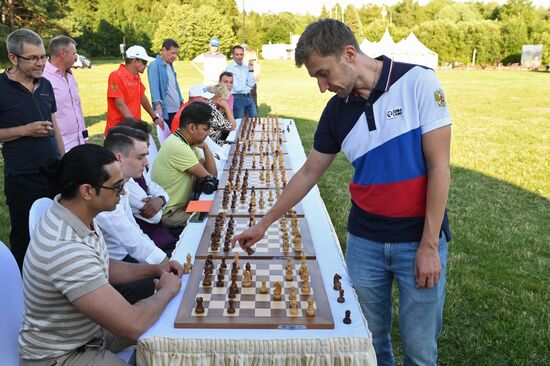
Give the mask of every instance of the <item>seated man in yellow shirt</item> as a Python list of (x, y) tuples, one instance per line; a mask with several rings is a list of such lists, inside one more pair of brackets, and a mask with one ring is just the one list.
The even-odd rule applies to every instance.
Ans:
[[(204, 141), (210, 132), (210, 121), (212, 114), (212, 109), (206, 102), (196, 102), (187, 106), (182, 112), (179, 120), (172, 122), (180, 125), (177, 131), (165, 140), (152, 167), (151, 178), (167, 192), (170, 200), (164, 210), (161, 222), (168, 227), (180, 227), (185, 226), (189, 216), (185, 211), (191, 195), (193, 186), (193, 179), (201, 179), (211, 176), (217, 177), (217, 170), (214, 156)], [(200, 154), (199, 148), (203, 150), (204, 158)]]

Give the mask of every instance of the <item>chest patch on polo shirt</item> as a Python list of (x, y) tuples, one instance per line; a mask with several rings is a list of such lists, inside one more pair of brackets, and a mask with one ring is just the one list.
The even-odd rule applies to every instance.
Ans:
[(118, 89), (118, 85), (115, 83), (111, 83), (110, 87), (111, 87), (112, 90), (117, 91)]
[(401, 107), (395, 107), (395, 108), (388, 110), (387, 109), (386, 115), (387, 119), (392, 119), (403, 116), (403, 108)]

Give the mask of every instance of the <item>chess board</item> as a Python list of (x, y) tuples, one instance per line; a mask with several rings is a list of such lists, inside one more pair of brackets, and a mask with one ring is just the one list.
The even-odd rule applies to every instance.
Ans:
[[(249, 217), (250, 211), (249, 213), (251, 189), (247, 189), (244, 203), (241, 202), (241, 192), (236, 190), (237, 198), (235, 208), (231, 209), (232, 193), (229, 194), (229, 198), (227, 208), (224, 208), (222, 204), (224, 194), (222, 190), (216, 194), (213, 201), (209, 215), (214, 216), (221, 212), (238, 217)], [(275, 189), (255, 189), (256, 206), (253, 214), (257, 217), (265, 216), (277, 199), (277, 194)], [(302, 204), (298, 203), (293, 209), (299, 217), (305, 216)], [(260, 208), (259, 202), (262, 195), (264, 199), (264, 207)], [(269, 191), (271, 191), (272, 203), (269, 202)]]
[(273, 131), (274, 128), (284, 129), (287, 125), (284, 123), (279, 121), (279, 119), (275, 117), (266, 117), (255, 120), (253, 119), (244, 120), (240, 127), (240, 131), (246, 131), (244, 132), (252, 131), (256, 132), (269, 131)]
[[(243, 161), (242, 168), (244, 170), (261, 170), (263, 166), (266, 170), (271, 167), (272, 163), (279, 171), (281, 169), (280, 164), (280, 156), (271, 156), (273, 155), (264, 156), (262, 161), (259, 155), (252, 155), (248, 154), (243, 157), (241, 156), (237, 157), (236, 167), (239, 168), (241, 159)], [(291, 167), (291, 163), (288, 154), (284, 154), (283, 157), (284, 157), (283, 164), (284, 164), (283, 168)], [(224, 170), (229, 170), (233, 164), (233, 160), (234, 156), (230, 156), (227, 161), (224, 167)]]
[[(202, 235), (195, 257), (201, 259), (205, 259), (209, 254), (216, 258), (233, 258), (234, 254), (238, 253), (241, 257), (261, 259), (266, 259), (286, 257), (300, 258), (303, 253), (307, 259), (315, 258), (315, 252), (306, 217), (297, 218), (298, 224), (298, 229), (301, 236), (302, 252), (297, 254), (294, 250), (294, 235), (291, 228), (291, 222), (290, 218), (282, 218), (273, 223), (266, 232), (263, 238), (254, 245), (254, 254), (248, 255), (238, 244), (234, 247), (224, 252), (224, 245), (226, 238), (227, 227), (231, 216), (226, 216), (223, 221), (223, 226), (220, 231), (220, 235), (219, 248), (215, 251), (211, 249), (211, 240), (215, 227), (215, 223), (216, 217), (209, 217)], [(249, 228), (249, 217), (234, 217), (234, 235), (238, 234)], [(281, 220), (285, 219), (288, 233), (289, 251), (285, 253), (282, 249), (282, 243)], [(259, 218), (255, 220), (258, 222)]]
[[(236, 282), (239, 291), (233, 300), (235, 311), (232, 315), (228, 313), (229, 301), (228, 293), (231, 282), (230, 277), (232, 260), (226, 260), (227, 267), (224, 271), (223, 287), (216, 287), (217, 277), (221, 261), (213, 260), (214, 269), (211, 278), (211, 286), (207, 287), (203, 286), (205, 260), (195, 260), (174, 324), (175, 328), (239, 328), (262, 329), (266, 328), (283, 329), (334, 329), (334, 323), (319, 267), (315, 260), (306, 261), (308, 267), (310, 294), (302, 294), (302, 281), (298, 272), (301, 266), (301, 260), (293, 261), (293, 281), (286, 281), (286, 260), (254, 260), (241, 258)], [(298, 315), (291, 315), (289, 295), (291, 286), (296, 287)], [(249, 263), (252, 283), (251, 287), (242, 287), (243, 271), (247, 262)], [(273, 295), (276, 282), (280, 282), (283, 287), (282, 299), (277, 301), (273, 299)], [(203, 314), (197, 314), (195, 310), (197, 297), (202, 297), (204, 310)], [(313, 298), (314, 316), (308, 316), (306, 312), (309, 298)], [(260, 294), (261, 280), (266, 280), (268, 294)]]
[[(264, 180), (260, 179), (260, 170), (249, 170), (248, 183), (248, 188), (254, 187), (256, 190), (261, 189), (265, 189), (276, 188), (275, 179), (274, 174), (270, 174), (270, 182), (266, 182), (265, 171), (264, 174)], [(223, 190), (228, 183), (229, 174), (229, 170), (224, 170), (220, 179), (218, 189)], [(277, 172), (277, 175), (280, 189), (283, 189), (284, 184), (283, 179), (281, 172)], [(290, 180), (293, 174), (292, 170), (285, 170), (286, 180), (286, 184)], [(233, 180), (230, 182), (233, 184), (235, 183), (237, 176), (237, 172), (235, 172)], [(244, 169), (242, 173), (241, 171), (240, 182), (242, 183), (243, 178), (244, 174)]]
[[(272, 151), (277, 149), (277, 147), (274, 143), (272, 148), (271, 144), (268, 145), (266, 142), (260, 142), (256, 141), (254, 142), (246, 141), (244, 142), (238, 142), (232, 144), (229, 151), (229, 155), (231, 156), (235, 154), (235, 150), (239, 147), (239, 151), (246, 150), (247, 154), (257, 155), (261, 152), (265, 153), (269, 153), (270, 157), (274, 155)], [(286, 144), (281, 144), (279, 147), (279, 151), (284, 154), (289, 154), (287, 149)]]

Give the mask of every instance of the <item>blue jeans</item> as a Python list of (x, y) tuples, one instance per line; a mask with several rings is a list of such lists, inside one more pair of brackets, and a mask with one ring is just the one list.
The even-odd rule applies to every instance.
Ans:
[(440, 240), (438, 249), (442, 267), (441, 277), (433, 288), (417, 289), (414, 271), (415, 258), (419, 242), (393, 243), (379, 243), (348, 234), (346, 256), (346, 262), (350, 277), (357, 293), (362, 310), (368, 322), (369, 328), (373, 335), (373, 344), (377, 355), (378, 365), (394, 365), (394, 359), (390, 333), (392, 317), (392, 283), (395, 277), (399, 294), (399, 325), (404, 357), (404, 365), (437, 365), (437, 341), (442, 325), (442, 317), (445, 298), (447, 254), (447, 243), (444, 233)]
[(234, 101), (233, 110), (234, 118), (238, 119), (244, 117), (245, 113), (250, 117), (257, 117), (257, 111), (256, 106), (250, 94), (246, 95), (242, 94), (234, 94)]

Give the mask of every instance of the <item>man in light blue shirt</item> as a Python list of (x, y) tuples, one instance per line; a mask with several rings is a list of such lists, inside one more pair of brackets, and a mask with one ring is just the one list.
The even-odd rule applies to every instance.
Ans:
[(243, 64), (244, 52), (244, 48), (238, 45), (232, 48), (232, 54), (233, 60), (226, 69), (226, 71), (231, 72), (234, 78), (233, 88), (231, 92), (234, 97), (233, 113), (235, 118), (242, 118), (246, 114), (250, 117), (257, 117), (258, 113), (254, 101), (251, 96), (250, 92), (256, 83), (254, 75), (254, 59), (249, 60), (248, 65)]
[(173, 64), (177, 57), (179, 50), (179, 45), (175, 40), (168, 38), (163, 43), (161, 51), (153, 62), (151, 62), (148, 68), (148, 78), (151, 95), (152, 103), (157, 116), (161, 117), (170, 125), (173, 118), (176, 113), (183, 104), (183, 99), (181, 94)]

